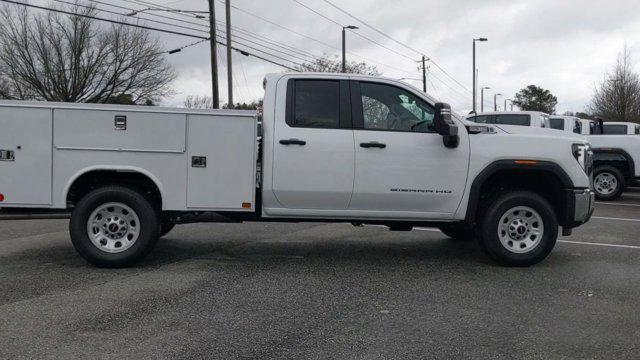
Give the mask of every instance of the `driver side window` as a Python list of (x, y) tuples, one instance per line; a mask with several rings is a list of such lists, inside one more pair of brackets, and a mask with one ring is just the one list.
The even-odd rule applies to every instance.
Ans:
[(417, 132), (433, 132), (433, 121), (435, 112), (433, 107), (409, 92), (397, 87), (389, 85), (362, 82), (360, 85), (363, 109), (364, 125), (364, 129)]

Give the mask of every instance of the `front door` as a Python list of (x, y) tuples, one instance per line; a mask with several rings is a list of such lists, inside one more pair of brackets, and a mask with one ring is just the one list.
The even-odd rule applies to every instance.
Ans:
[(417, 217), (451, 219), (461, 201), (467, 178), (469, 155), (469, 145), (464, 129), (460, 129), (461, 137), (460, 145), (453, 149), (443, 146), (443, 137), (433, 131), (434, 106), (406, 89), (390, 84), (367, 82), (354, 82), (352, 86), (354, 111), (353, 115), (356, 152), (356, 166), (354, 188), (350, 209), (378, 212), (378, 216), (383, 217), (390, 212), (404, 212), (409, 217)]
[(277, 200), (283, 208), (294, 209), (303, 209), (346, 210), (350, 202), (353, 188), (354, 168), (354, 142), (349, 102), (350, 93), (348, 81), (313, 79), (289, 80), (287, 87), (287, 108), (285, 121), (276, 121), (274, 141), (273, 180), (273, 191)]

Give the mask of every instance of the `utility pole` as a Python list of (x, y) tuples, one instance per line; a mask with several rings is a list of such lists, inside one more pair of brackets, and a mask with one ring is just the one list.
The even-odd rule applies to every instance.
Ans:
[(422, 68), (422, 76), (423, 88), (423, 92), (427, 93), (427, 73), (428, 67), (426, 66), (426, 62), (430, 60), (430, 58), (428, 58), (424, 55), (423, 55), (421, 60), (417, 61), (422, 63), (421, 70)]
[(227, 64), (227, 70), (228, 92), (228, 108), (234, 108), (233, 93), (233, 84), (232, 61), (232, 45), (231, 22), (231, 11), (230, 0), (225, 0), (226, 16), (226, 30)]
[(217, 47), (216, 38), (215, 10), (215, 5), (214, 0), (208, 0), (209, 5), (210, 35), (210, 50), (211, 62), (212, 84), (212, 103), (214, 109), (219, 109), (219, 99), (218, 76)]

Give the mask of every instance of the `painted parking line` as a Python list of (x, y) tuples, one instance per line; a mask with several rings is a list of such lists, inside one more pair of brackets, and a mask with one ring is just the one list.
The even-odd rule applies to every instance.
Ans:
[(596, 202), (597, 205), (606, 205), (617, 206), (636, 207), (640, 207), (640, 204), (632, 204), (620, 203), (602, 202)]
[(594, 216), (590, 219), (606, 220), (611, 221), (621, 221), (636, 222), (640, 222), (640, 219), (621, 218), (609, 217), (600, 217)]
[[(557, 240), (557, 242), (562, 243), (572, 244), (585, 245), (608, 247), (631, 249), (640, 250), (640, 246), (627, 245), (611, 244), (602, 243), (586, 242), (566, 240)], [(414, 229), (420, 231), (437, 232), (441, 232), (437, 229), (433, 228), (416, 228)]]
[(587, 245), (597, 246), (608, 247), (622, 248), (631, 249), (639, 249), (640, 251), (640, 246), (625, 245), (613, 244), (598, 243), (588, 242), (575, 241), (565, 240), (557, 240), (557, 242), (564, 243), (572, 244)]

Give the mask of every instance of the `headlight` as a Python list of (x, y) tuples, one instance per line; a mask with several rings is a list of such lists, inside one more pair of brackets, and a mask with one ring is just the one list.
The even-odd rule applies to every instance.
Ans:
[(593, 167), (593, 152), (591, 149), (590, 145), (586, 144), (572, 144), (572, 152), (574, 157), (578, 162), (585, 172), (588, 176), (591, 172)]

